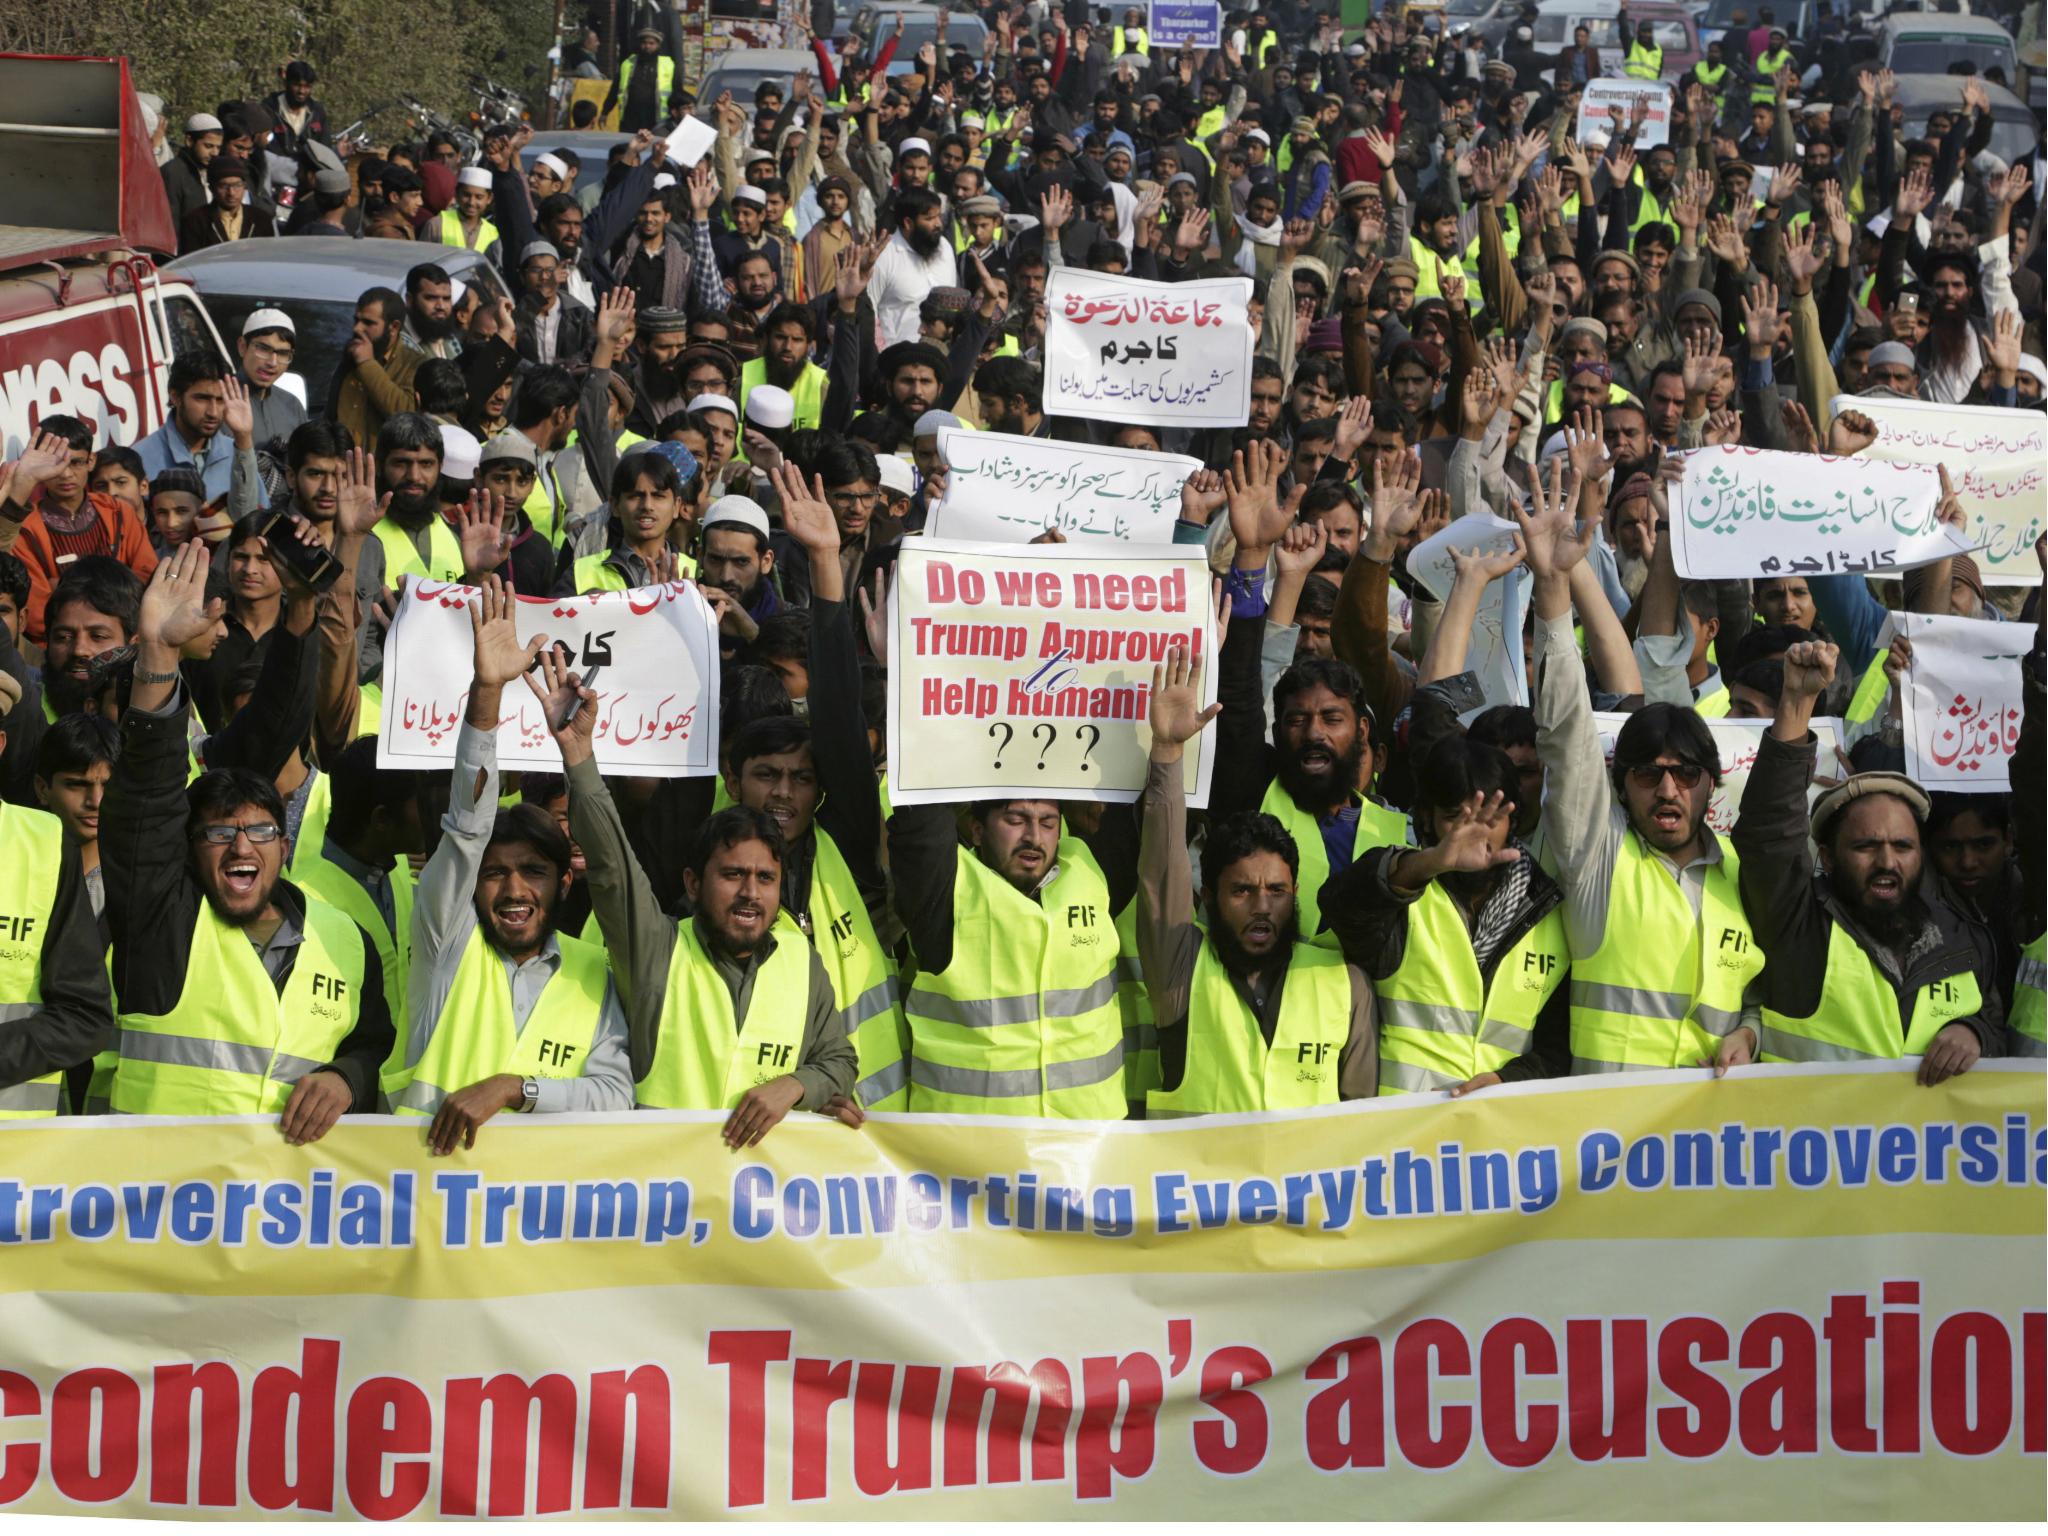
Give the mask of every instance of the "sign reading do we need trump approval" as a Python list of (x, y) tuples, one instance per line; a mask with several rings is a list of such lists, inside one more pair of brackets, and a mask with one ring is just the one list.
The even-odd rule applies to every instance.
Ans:
[[(989, 546), (927, 538), (904, 541), (890, 598), (891, 651), (888, 670), (889, 792), (895, 806), (1020, 797), (1132, 803), (1144, 789), (1150, 745), (1148, 721), (1154, 668), (1179, 644), (1199, 663), (1203, 705), (1214, 702), (1215, 617), (1209, 576), (1199, 547)], [(1204, 730), (1182, 760), (1189, 804), (1206, 805), (1215, 731)]]

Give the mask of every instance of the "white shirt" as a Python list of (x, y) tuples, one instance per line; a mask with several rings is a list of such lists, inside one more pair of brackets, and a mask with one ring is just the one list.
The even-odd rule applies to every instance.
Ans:
[(893, 236), (876, 263), (867, 292), (878, 316), (879, 346), (884, 349), (899, 342), (917, 340), (920, 304), (931, 288), (957, 285), (957, 272), (954, 253), (942, 236), (940, 247), (929, 259), (919, 257), (900, 232)]
[(558, 333), (563, 310), (563, 304), (558, 294), (556, 301), (545, 310), (535, 313), (532, 322), (537, 360), (543, 365), (551, 364), (556, 360)]

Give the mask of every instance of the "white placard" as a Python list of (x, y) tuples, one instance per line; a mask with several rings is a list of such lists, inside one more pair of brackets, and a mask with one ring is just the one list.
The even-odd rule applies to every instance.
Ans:
[[(1211, 584), (1202, 547), (1038, 545), (1001, 547), (924, 537), (903, 541), (889, 598), (891, 646), (888, 674), (889, 796), (895, 806), (1019, 797), (1133, 803), (1147, 782), (1152, 673), (1174, 642), (1185, 643), (1200, 664), (1202, 703), (1216, 701), (1216, 627)], [(1214, 728), (1202, 730), (1182, 760), (1189, 805), (1206, 806), (1216, 738)]]
[(1669, 142), (1672, 93), (1669, 83), (1628, 78), (1618, 79), (1605, 78), (1588, 81), (1582, 93), (1575, 133), (1581, 145), (1610, 136), (1613, 128), (1609, 108), (1620, 107), (1625, 127), (1631, 120), (1636, 100), (1648, 100), (1648, 111), (1634, 144), (1639, 153)]
[(1043, 404), (1045, 414), (1095, 420), (1188, 427), (1237, 427), (1247, 422), (1255, 337), (1248, 320), (1251, 278), (1225, 278), (1176, 283), (1154, 282), (1060, 266), (1052, 268), (1048, 279)]
[(1985, 546), (1974, 558), (1986, 583), (2038, 585), (2042, 577), (2033, 546), (2048, 524), (2048, 416), (2041, 412), (1978, 406), (1945, 405), (1896, 397), (1836, 395), (1829, 404), (1832, 415), (1854, 410), (1868, 417), (1878, 428), (1878, 439), (1859, 456), (1886, 461), (1947, 466), (1953, 487), (1970, 515), (1969, 542)]
[(687, 168), (693, 168), (716, 142), (716, 130), (693, 115), (686, 115), (666, 139), (663, 151), (667, 159), (678, 163)]
[(1203, 464), (1195, 458), (945, 427), (938, 436), (937, 450), (947, 467), (946, 488), (926, 531), (933, 537), (991, 543), (1024, 543), (1055, 527), (1070, 541), (1131, 545), (1173, 544), (1182, 486)]
[(2010, 760), (2018, 743), (2023, 717), (2021, 659), (2030, 648), (2036, 632), (2033, 625), (1904, 613), (1895, 615), (1896, 626), (1912, 644), (1912, 661), (1901, 680), (1901, 712), (1908, 774), (1926, 789), (1992, 793), (2010, 789)]
[[(1489, 584), (1479, 603), (1467, 652), (1466, 668), (1477, 674), (1488, 704), (1525, 704), (1529, 702), (1522, 638), (1528, 595), (1524, 569), (1519, 567)], [(1447, 599), (1456, 576), (1451, 550), (1494, 552), (1512, 548), (1518, 525), (1488, 513), (1472, 513), (1449, 524), (1414, 549), (1408, 559), (1409, 573), (1439, 601)]]
[[(1739, 813), (1742, 795), (1759, 750), (1759, 743), (1772, 722), (1764, 719), (1732, 719), (1724, 717), (1704, 720), (1718, 750), (1724, 778), (1710, 796), (1706, 823), (1719, 837), (1731, 834)], [(1842, 721), (1833, 717), (1814, 717), (1809, 724), (1817, 739), (1815, 783), (1810, 784), (1807, 797), (1809, 809), (1830, 784), (1846, 774), (1835, 753), (1842, 742)], [(1596, 712), (1594, 717), (1604, 757), (1611, 764), (1619, 731), (1629, 718), (1628, 713)]]
[(1727, 445), (1698, 449), (1685, 458), (1681, 497), (1672, 517), (1673, 555), (1678, 574), (1686, 579), (1861, 574), (1902, 569), (1970, 551), (1971, 545), (1935, 519), (1940, 497), (1939, 477), (1932, 467), (1887, 463), (1866, 458), (1778, 452)]
[[(540, 633), (571, 648), (574, 670), (591, 679), (599, 700), (593, 751), (604, 773), (652, 777), (697, 777), (717, 772), (720, 670), (716, 617), (693, 583), (681, 583), (560, 599), (519, 597), (514, 626), (522, 641)], [(378, 767), (450, 768), (472, 678), (473, 637), (466, 608), (478, 590), (458, 584), (408, 578), (384, 647), (383, 698)], [(503, 767), (559, 772), (563, 764), (538, 702), (523, 681), (505, 687), (498, 736), (498, 763)]]

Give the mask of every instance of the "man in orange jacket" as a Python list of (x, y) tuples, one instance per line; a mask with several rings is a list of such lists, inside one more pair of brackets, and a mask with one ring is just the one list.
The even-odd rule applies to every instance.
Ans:
[(13, 553), (29, 569), (31, 588), (23, 626), (27, 639), (40, 645), (44, 637), (44, 608), (50, 591), (70, 563), (87, 556), (111, 556), (146, 582), (158, 563), (144, 524), (125, 502), (87, 490), (94, 463), (93, 430), (77, 417), (54, 415), (42, 418), (35, 440), (0, 478), (0, 552)]

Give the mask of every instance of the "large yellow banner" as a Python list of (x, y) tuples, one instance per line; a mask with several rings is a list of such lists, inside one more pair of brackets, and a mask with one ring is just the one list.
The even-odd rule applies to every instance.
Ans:
[(1262, 1116), (1122, 1125), (878, 1116), (864, 1131), (793, 1117), (750, 1153), (726, 1152), (710, 1115), (493, 1120), (473, 1153), (428, 1158), (419, 1121), (348, 1122), (312, 1149), (287, 1148), (265, 1122), (107, 1120), (0, 1125), (0, 1510), (173, 1516), (766, 1515), (863, 1518), (1170, 1517), (2043, 1518), (2048, 1418), (2048, 1129), (2040, 1067), (1998, 1061), (1932, 1090), (1895, 1068), (1642, 1074)]

